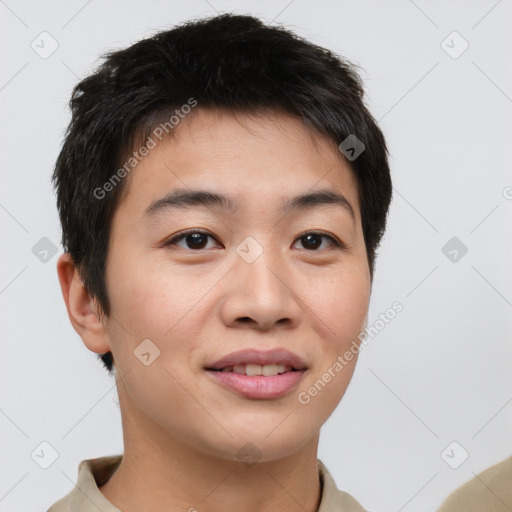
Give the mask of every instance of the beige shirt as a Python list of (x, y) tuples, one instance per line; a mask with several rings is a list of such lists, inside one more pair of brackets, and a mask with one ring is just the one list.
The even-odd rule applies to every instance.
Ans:
[(442, 505), (438, 512), (508, 512), (512, 510), (512, 457), (511, 457), (487, 469), (467, 482), (451, 494)]
[[(116, 455), (84, 460), (79, 465), (77, 482), (74, 488), (65, 496), (50, 507), (47, 512), (122, 512), (106, 499), (99, 489), (103, 485), (108, 481), (119, 465), (122, 459), (122, 455)], [(321, 461), (317, 458), (317, 466), (322, 489), (322, 494), (318, 512), (365, 512), (359, 503), (347, 493), (338, 490), (333, 479)]]

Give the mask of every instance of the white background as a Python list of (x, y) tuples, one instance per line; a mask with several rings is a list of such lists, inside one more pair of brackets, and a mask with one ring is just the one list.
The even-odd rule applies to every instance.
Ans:
[[(322, 429), (319, 457), (335, 477), (338, 487), (349, 492), (371, 511), (433, 511), (450, 491), (480, 471), (512, 454), (512, 257), (512, 201), (506, 187), (511, 187), (512, 85), (512, 1), (315, 1), (237, 2), (219, 1), (89, 1), (47, 2), (4, 0), (0, 2), (0, 44), (1, 174), (0, 207), (1, 238), (0, 295), (1, 332), (0, 477), (0, 510), (44, 510), (73, 488), (80, 460), (123, 452), (122, 435), (114, 382), (69, 324), (54, 265), (61, 250), (59, 224), (50, 178), (70, 116), (67, 106), (73, 84), (92, 70), (100, 54), (192, 18), (223, 12), (249, 13), (285, 26), (316, 43), (329, 48), (363, 67), (369, 108), (382, 127), (390, 149), (394, 195), (387, 232), (378, 257), (369, 316), (369, 325), (398, 299), (405, 309), (363, 349), (355, 376), (341, 404)], [(29, 455), (45, 440), (59, 452), (59, 458), (45, 471)], [(470, 454), (458, 470), (447, 466), (440, 453), (455, 440)], [(48, 31), (60, 46), (44, 60), (30, 46), (42, 31)], [(455, 30), (470, 44), (459, 58), (449, 56), (440, 44)], [(47, 236), (60, 250), (48, 262), (40, 262), (31, 249), (41, 238)], [(469, 248), (467, 254), (454, 264), (440, 250), (455, 235)], [(448, 38), (452, 53), (462, 48), (462, 39)]]

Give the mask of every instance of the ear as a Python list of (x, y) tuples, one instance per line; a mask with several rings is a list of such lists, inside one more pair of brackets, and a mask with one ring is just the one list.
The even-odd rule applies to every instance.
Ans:
[(101, 319), (99, 306), (96, 301), (92, 298), (84, 285), (78, 269), (68, 253), (64, 253), (59, 258), (57, 264), (57, 271), (63, 296), (66, 306), (69, 318), (75, 330), (80, 336), (88, 349), (96, 353), (105, 353), (110, 351), (110, 347), (106, 327)]

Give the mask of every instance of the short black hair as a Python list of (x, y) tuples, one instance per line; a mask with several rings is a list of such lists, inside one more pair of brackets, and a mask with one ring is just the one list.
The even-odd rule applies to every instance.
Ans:
[[(357, 178), (363, 233), (372, 282), (377, 248), (384, 233), (392, 192), (387, 148), (383, 134), (365, 105), (362, 79), (351, 62), (302, 38), (280, 26), (265, 24), (257, 18), (247, 15), (224, 14), (187, 22), (139, 41), (127, 48), (106, 53), (100, 66), (75, 86), (69, 103), (72, 115), (52, 177), (62, 229), (62, 245), (77, 267), (88, 291), (98, 304), (102, 315), (109, 317), (110, 309), (105, 273), (111, 221), (126, 181), (120, 167), (133, 152), (136, 140), (141, 140), (160, 123), (194, 100), (202, 108), (227, 110), (232, 112), (257, 113), (282, 112), (299, 119), (309, 128), (340, 145), (351, 134), (364, 144), (364, 151), (355, 159), (347, 159)], [(112, 352), (99, 355), (109, 373), (113, 374)], [(116, 170), (119, 183), (112, 183)]]

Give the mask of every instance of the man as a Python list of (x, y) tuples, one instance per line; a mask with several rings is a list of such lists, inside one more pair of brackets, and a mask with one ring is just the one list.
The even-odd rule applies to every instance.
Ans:
[(81, 461), (77, 486), (49, 511), (223, 511), (234, 506), (239, 511), (363, 511), (363, 507), (349, 494), (338, 490), (326, 467), (316, 458), (320, 428), (340, 402), (352, 377), (367, 316), (377, 248), (384, 232), (392, 191), (385, 139), (364, 104), (362, 81), (349, 63), (287, 31), (249, 16), (223, 15), (176, 27), (109, 54), (99, 69), (76, 86), (71, 101), (73, 116), (54, 173), (65, 253), (58, 260), (58, 273), (69, 318), (88, 349), (99, 354), (107, 369), (116, 376), (123, 425), (124, 453)]

